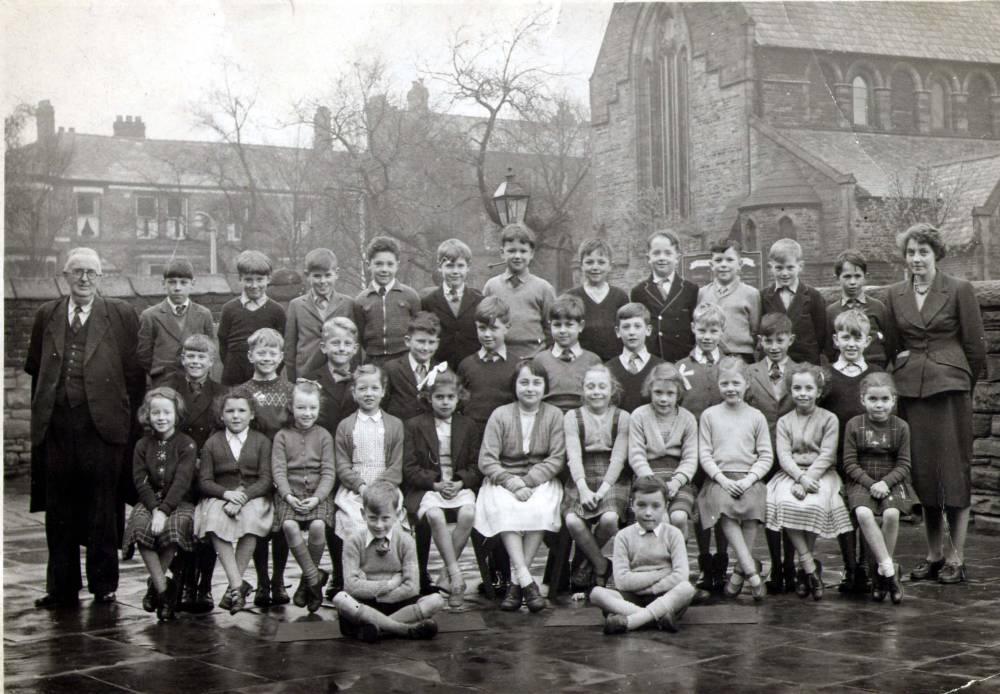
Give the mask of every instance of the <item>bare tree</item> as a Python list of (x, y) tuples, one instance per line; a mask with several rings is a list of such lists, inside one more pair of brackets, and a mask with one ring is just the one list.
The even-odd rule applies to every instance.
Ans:
[(72, 222), (74, 215), (74, 199), (55, 185), (72, 163), (74, 152), (72, 137), (61, 134), (38, 138), (36, 142), (28, 144), (23, 143), (24, 131), (28, 122), (35, 117), (35, 107), (21, 103), (4, 119), (5, 149), (5, 176), (4, 197), (5, 241), (8, 252), (19, 251), (25, 254), (26, 261), (22, 271), (31, 276), (43, 276), (46, 271), (46, 263), (52, 254), (56, 236)]

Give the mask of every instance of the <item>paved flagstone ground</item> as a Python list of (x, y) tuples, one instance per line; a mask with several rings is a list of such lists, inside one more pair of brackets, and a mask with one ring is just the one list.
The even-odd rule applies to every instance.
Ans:
[[(565, 611), (587, 608), (578, 603), (547, 609), (539, 615), (507, 614), (473, 598), (469, 604), (482, 615), (486, 630), (440, 634), (431, 642), (388, 641), (374, 646), (339, 639), (276, 642), (280, 624), (299, 621), (308, 625), (336, 619), (329, 604), (312, 617), (293, 607), (249, 611), (233, 617), (220, 611), (204, 616), (183, 615), (176, 623), (161, 624), (139, 607), (146, 577), (139, 559), (124, 563), (117, 605), (97, 606), (85, 594), (78, 610), (50, 612), (33, 610), (32, 603), (43, 591), (46, 555), (41, 514), (27, 514), (26, 480), (13, 480), (4, 492), (4, 689), (10, 692), (249, 692), (461, 692), (760, 692), (847, 691), (1000, 693), (1000, 538), (972, 534), (967, 559), (971, 580), (963, 586), (905, 583), (906, 599), (900, 607), (840, 596), (832, 589), (820, 604), (790, 596), (771, 597), (757, 609), (747, 595), (736, 600), (741, 609), (756, 611), (757, 624), (683, 625), (678, 635), (646, 630), (629, 636), (604, 637), (599, 626), (573, 627), (544, 626)], [(907, 568), (920, 558), (920, 528), (903, 527), (898, 558)], [(828, 568), (827, 583), (836, 581), (836, 543), (821, 543), (819, 554)], [(222, 595), (222, 568), (216, 570), (216, 599)], [(466, 576), (475, 575), (470, 550)], [(290, 570), (287, 581), (293, 586), (299, 576)]]

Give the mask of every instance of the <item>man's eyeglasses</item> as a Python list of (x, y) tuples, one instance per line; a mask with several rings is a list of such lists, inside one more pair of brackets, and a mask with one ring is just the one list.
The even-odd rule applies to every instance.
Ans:
[(65, 271), (64, 274), (73, 278), (79, 280), (85, 277), (92, 281), (102, 276), (102, 274), (94, 270), (90, 269), (86, 270), (82, 269), (74, 269), (69, 271)]

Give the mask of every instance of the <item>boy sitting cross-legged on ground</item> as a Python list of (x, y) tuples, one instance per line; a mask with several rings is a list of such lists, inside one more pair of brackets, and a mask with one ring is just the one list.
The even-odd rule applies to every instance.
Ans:
[(688, 580), (688, 562), (683, 533), (668, 523), (665, 516), (667, 506), (666, 489), (656, 477), (648, 476), (635, 480), (632, 506), (637, 522), (618, 532), (614, 540), (613, 573), (616, 590), (597, 586), (590, 592), (590, 601), (607, 613), (604, 634), (618, 634), (634, 630), (655, 621), (660, 629), (677, 632), (677, 622), (693, 598), (695, 590)]
[(365, 488), (363, 502), (366, 527), (358, 529), (344, 544), (345, 587), (332, 600), (339, 614), (341, 633), (368, 642), (376, 642), (383, 634), (418, 639), (431, 639), (437, 632), (437, 626), (431, 617), (445, 606), (444, 598), (438, 593), (420, 597), (417, 554), (414, 541), (408, 533), (397, 525), (397, 502), (400, 491), (391, 482), (376, 480)]

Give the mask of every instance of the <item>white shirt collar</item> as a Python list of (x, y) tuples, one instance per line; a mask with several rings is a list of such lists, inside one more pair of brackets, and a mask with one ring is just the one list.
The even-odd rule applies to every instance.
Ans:
[(860, 372), (866, 371), (867, 366), (866, 362), (862, 356), (857, 362), (849, 362), (841, 355), (833, 365), (834, 369), (842, 373), (846, 373), (845, 369), (849, 367), (854, 368), (858, 368)]
[[(697, 363), (704, 364), (708, 364), (703, 351), (696, 346), (692, 352), (692, 356)], [(716, 348), (710, 353), (713, 358), (713, 364), (718, 364), (721, 357), (720, 349)]]
[(663, 524), (661, 523), (655, 527), (651, 530), (647, 530), (640, 525), (636, 525), (639, 529), (639, 535), (645, 535), (651, 533), (655, 535), (656, 537), (660, 537), (662, 532)]
[(787, 286), (779, 286), (775, 282), (775, 287), (778, 292), (786, 290), (790, 291), (793, 294), (797, 293), (800, 281), (796, 280)]
[[(494, 353), (502, 359), (500, 360), (507, 361), (507, 353), (506, 346), (504, 345), (497, 349)], [(488, 351), (483, 347), (476, 353), (481, 361), (485, 361)]]
[(552, 355), (558, 359), (564, 352), (568, 352), (573, 355), (574, 359), (579, 357), (583, 352), (583, 348), (578, 343), (568, 348), (564, 348), (558, 345), (554, 345), (551, 351)]
[[(365, 533), (365, 547), (369, 546), (376, 539), (372, 534), (370, 530), (366, 526)], [(385, 538), (391, 542), (393, 533), (395, 526), (392, 526), (386, 534)]]
[(236, 434), (227, 429), (226, 430), (226, 438), (230, 441), (235, 440), (241, 443), (245, 442), (248, 436), (249, 428), (247, 428)]
[[(370, 291), (371, 291), (377, 294), (381, 286), (373, 280), (370, 286)], [(386, 294), (393, 289), (396, 283), (395, 278), (385, 286)]]
[(639, 351), (634, 353), (627, 349), (623, 350), (623, 353), (618, 357), (621, 363), (627, 370), (629, 367), (629, 362), (633, 354), (639, 358), (640, 362), (640, 370), (645, 367), (651, 357), (651, 356), (647, 349), (644, 347)]
[(772, 361), (770, 357), (765, 357), (768, 369), (770, 370), (773, 364), (777, 363), (778, 367), (783, 375), (788, 361), (788, 357), (785, 357), (782, 361), (778, 362)]
[(849, 304), (856, 303), (863, 305), (867, 305), (868, 299), (863, 289), (857, 296), (852, 298), (844, 296), (842, 296), (841, 301), (841, 306), (848, 306)]
[(252, 311), (261, 308), (267, 301), (268, 296), (264, 295), (259, 299), (253, 300), (247, 297), (245, 293), (241, 293), (240, 300), (243, 307)]
[(380, 408), (376, 413), (371, 415), (364, 413), (359, 410), (357, 413), (358, 419), (377, 423), (382, 422), (383, 414)]
[[(454, 290), (457, 295), (459, 302), (460, 302), (464, 295), (465, 285), (463, 285)], [(444, 296), (447, 300), (452, 290), (446, 282), (442, 285)]]
[(654, 284), (661, 285), (665, 287), (669, 287), (672, 283), (676, 274), (676, 271), (665, 278), (659, 278), (654, 273), (653, 280)]
[(435, 427), (439, 432), (444, 431), (450, 432), (452, 424), (452, 418), (442, 419), (435, 417)]
[(79, 306), (81, 310), (80, 321), (85, 323), (94, 305), (93, 299), (88, 305), (82, 305), (76, 304), (72, 297), (68, 302), (68, 317), (70, 322), (72, 322), (76, 306)]
[(721, 297), (726, 296), (736, 290), (741, 283), (741, 279), (737, 277), (727, 285), (722, 284), (716, 280), (713, 280), (711, 287), (712, 286), (716, 294)]
[[(413, 356), (412, 353), (408, 353), (407, 355), (409, 362), (410, 367), (412, 372), (416, 375), (417, 371), (418, 363)], [(423, 365), (427, 372), (429, 373), (433, 366), (432, 364), (428, 362)]]

